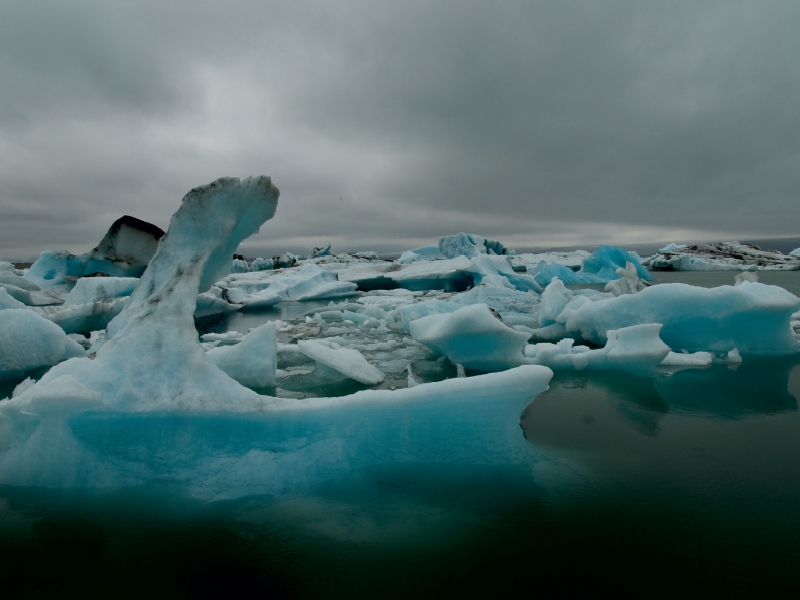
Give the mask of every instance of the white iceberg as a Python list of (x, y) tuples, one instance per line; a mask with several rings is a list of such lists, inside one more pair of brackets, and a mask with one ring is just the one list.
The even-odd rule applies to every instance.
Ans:
[(410, 322), (410, 330), (413, 339), (447, 358), (455, 364), (460, 364), (469, 369), (483, 371), (499, 371), (527, 363), (523, 351), (529, 337), (527, 333), (517, 331), (507, 326), (483, 303), (461, 308), (450, 314), (430, 315)]
[(319, 365), (323, 365), (347, 377), (368, 385), (373, 385), (383, 382), (386, 378), (385, 374), (375, 367), (369, 364), (359, 350), (342, 348), (337, 345), (327, 345), (320, 341), (306, 340), (308, 341), (298, 341), (298, 346), (303, 353), (317, 362), (319, 371)]

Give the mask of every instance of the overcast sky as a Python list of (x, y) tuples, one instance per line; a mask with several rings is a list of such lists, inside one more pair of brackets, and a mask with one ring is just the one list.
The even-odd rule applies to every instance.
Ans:
[(224, 1), (51, 2), (0, 0), (0, 258), (24, 259), (46, 249), (89, 250), (116, 218), (126, 213), (165, 227), (188, 189), (223, 176), (270, 175), (282, 192), (276, 216), (249, 243), (249, 249), (307, 248), (332, 241), (334, 249), (407, 248), (436, 242), (441, 235), (468, 230), (521, 247), (800, 235), (800, 1), (511, 1)]

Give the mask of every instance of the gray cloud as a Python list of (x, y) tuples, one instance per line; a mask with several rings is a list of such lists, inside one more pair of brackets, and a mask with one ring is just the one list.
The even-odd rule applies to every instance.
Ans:
[(22, 259), (46, 248), (89, 249), (118, 215), (128, 213), (165, 227), (186, 190), (224, 175), (270, 174), (283, 193), (277, 215), (249, 245), (274, 248), (320, 244), (329, 239), (348, 247), (417, 245), (463, 228), (527, 246), (702, 237), (798, 235), (800, 176), (800, 7), (794, 2), (529, 2), (414, 1), (377, 3), (344, 0), (335, 4), (320, 1), (272, 2), (5, 3), (0, 32), (0, 257)]

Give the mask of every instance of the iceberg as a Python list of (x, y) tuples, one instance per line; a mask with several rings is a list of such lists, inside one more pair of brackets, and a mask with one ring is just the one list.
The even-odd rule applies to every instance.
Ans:
[(468, 258), (472, 258), (480, 254), (493, 254), (497, 255), (510, 254), (513, 252), (503, 246), (500, 242), (493, 240), (474, 234), (467, 234), (462, 232), (457, 234), (443, 237), (439, 239), (438, 249), (446, 258), (451, 259), (461, 256)]
[[(566, 305), (556, 320), (563, 323), (567, 331), (577, 333), (584, 339), (601, 344), (606, 342), (608, 331), (645, 323), (662, 323), (661, 338), (673, 350), (727, 352), (735, 348), (744, 353), (757, 354), (788, 354), (800, 352), (800, 343), (794, 336), (790, 323), (791, 315), (800, 309), (800, 299), (783, 288), (745, 281), (737, 286), (722, 286), (708, 289), (677, 283), (652, 286), (634, 294), (592, 302), (581, 299), (577, 307), (570, 306), (577, 298)], [(543, 306), (548, 294), (544, 291)]]
[(800, 257), (792, 254), (786, 255), (776, 251), (764, 250), (755, 245), (731, 241), (692, 245), (684, 245), (669, 244), (654, 255), (645, 259), (642, 263), (648, 268), (654, 270), (683, 271), (752, 270), (800, 270)]
[(604, 348), (593, 350), (585, 346), (573, 346), (574, 340), (569, 338), (561, 340), (558, 344), (542, 343), (525, 346), (524, 353), (530, 363), (542, 365), (555, 369), (569, 369), (582, 370), (586, 368), (619, 368), (638, 371), (645, 371), (663, 363), (671, 353), (669, 347), (660, 339), (661, 324), (642, 324), (606, 332), (608, 341)]
[(460, 308), (451, 314), (429, 315), (410, 322), (410, 330), (412, 338), (437, 353), (447, 357), (453, 364), (461, 364), (464, 368), (481, 371), (499, 371), (526, 364), (523, 350), (529, 338), (527, 333), (517, 331), (507, 326), (483, 303)]
[(61, 328), (29, 309), (12, 309), (0, 310), (0, 380), (20, 378), (28, 371), (42, 367), (54, 365), (60, 361), (75, 357), (85, 357), (84, 348), (68, 337)]
[(640, 278), (635, 265), (631, 262), (627, 262), (625, 268), (618, 268), (616, 271), (620, 278), (609, 282), (605, 287), (605, 291), (611, 293), (615, 296), (627, 294), (634, 294), (639, 292), (649, 285), (645, 281)]
[(367, 385), (374, 385), (383, 382), (386, 377), (383, 372), (368, 363), (362, 354), (358, 350), (339, 347), (336, 343), (327, 345), (321, 341), (305, 340), (307, 341), (298, 341), (298, 347), (302, 353), (316, 361), (318, 371), (324, 371), (319, 367), (322, 365), (342, 375)]
[(67, 374), (36, 385), (0, 405), (0, 483), (8, 485), (68, 488), (112, 488), (167, 485), (171, 494), (179, 485), (189, 497), (212, 501), (288, 492), (366, 469), (388, 465), (402, 466), (517, 465), (528, 468), (538, 457), (519, 429), (520, 416), (533, 397), (546, 390), (553, 373), (546, 367), (527, 365), (504, 372), (430, 383), (394, 391), (370, 389), (340, 398), (279, 399), (264, 413), (237, 414), (235, 405), (219, 413), (213, 403), (203, 414), (172, 411), (134, 413), (103, 409), (104, 397)]
[(68, 361), (51, 369), (32, 390), (66, 375), (99, 395), (105, 405), (127, 410), (174, 409), (238, 410), (263, 406), (270, 401), (235, 382), (213, 364), (199, 344), (193, 318), (199, 292), (209, 291), (213, 283), (229, 273), (233, 253), (241, 240), (255, 232), (263, 222), (273, 215), (277, 204), (278, 191), (266, 177), (244, 179), (224, 178), (190, 191), (171, 220), (169, 232), (162, 238), (157, 251), (125, 307), (108, 326), (104, 342), (93, 361), (87, 358)]
[(43, 289), (65, 284), (68, 278), (76, 279), (84, 276), (101, 273), (115, 277), (140, 277), (157, 250), (159, 241), (164, 234), (160, 228), (144, 221), (125, 215), (113, 223), (99, 244), (86, 254), (74, 255), (64, 250), (43, 252), (40, 257), (25, 274), (25, 278), (35, 283)]
[(627, 251), (623, 248), (611, 246), (602, 246), (591, 254), (583, 257), (581, 268), (577, 272), (571, 268), (563, 264), (541, 260), (532, 271), (528, 262), (525, 268), (535, 279), (540, 286), (547, 286), (553, 278), (558, 277), (564, 284), (592, 284), (607, 283), (620, 277), (617, 269), (625, 269), (628, 263), (632, 264), (639, 279), (646, 281), (651, 281), (652, 277), (640, 262), (638, 255)]
[[(277, 367), (277, 351), (276, 328), (275, 323), (267, 323), (250, 332), (234, 345), (223, 345), (208, 350), (207, 355), (216, 366), (237, 382), (249, 388), (264, 388), (274, 386)], [(232, 336), (228, 336), (225, 340), (230, 340)]]

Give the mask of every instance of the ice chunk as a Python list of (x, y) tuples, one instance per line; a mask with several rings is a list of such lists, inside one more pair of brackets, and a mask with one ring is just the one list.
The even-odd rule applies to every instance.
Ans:
[(0, 284), (10, 285), (29, 292), (34, 291), (39, 291), (40, 287), (33, 282), (17, 274), (15, 270), (7, 269), (0, 269)]
[(116, 277), (139, 277), (144, 271), (156, 251), (160, 239), (164, 233), (160, 228), (144, 221), (125, 215), (113, 223), (99, 244), (91, 251), (82, 255), (74, 255), (66, 251), (45, 251), (25, 274), (25, 278), (31, 280), (44, 289), (65, 283), (65, 277), (76, 278), (98, 273), (103, 273)]
[(493, 285), (497, 287), (505, 287), (522, 291), (530, 291), (539, 293), (543, 290), (532, 275), (515, 273), (508, 258), (503, 256), (493, 256), (480, 254), (471, 259), (469, 271), (473, 276), (475, 285)]
[(790, 254), (788, 255), (795, 256), (800, 256), (800, 248), (797, 248), (788, 253)]
[(248, 179), (224, 178), (191, 191), (185, 196), (181, 207), (172, 218), (169, 231), (162, 239), (157, 252), (123, 311), (109, 324), (105, 341), (94, 360), (85, 359), (69, 361), (54, 368), (43, 377), (40, 383), (46, 385), (57, 377), (70, 375), (82, 384), (99, 393), (107, 406), (130, 410), (173, 410), (178, 409), (215, 410), (244, 410), (266, 405), (275, 400), (260, 396), (237, 383), (214, 366), (199, 344), (193, 318), (199, 291), (209, 289), (212, 283), (229, 272), (233, 253), (243, 238), (255, 232), (262, 223), (273, 215), (277, 204), (278, 191), (266, 176)]
[(77, 281), (74, 288), (70, 292), (64, 303), (65, 306), (85, 304), (91, 304), (97, 302), (108, 302), (115, 299), (131, 295), (139, 282), (139, 278), (99, 277), (84, 277)]
[(215, 365), (239, 383), (250, 388), (261, 388), (274, 386), (277, 366), (277, 352), (276, 329), (275, 322), (270, 322), (255, 329), (243, 338), (240, 343), (233, 346), (229, 345), (216, 347), (208, 351), (207, 355)]
[(228, 297), (233, 298), (230, 293), (237, 294), (233, 290), (238, 289), (250, 294), (261, 294), (260, 298), (254, 299), (269, 301), (268, 296), (277, 296), (284, 300), (300, 301), (304, 300), (336, 298), (355, 294), (357, 284), (345, 281), (339, 281), (335, 274), (312, 263), (308, 263), (297, 269), (288, 269), (278, 272), (251, 273), (244, 275), (231, 275), (220, 282), (221, 286), (227, 288)]
[(688, 246), (671, 244), (645, 260), (643, 264), (647, 267), (654, 270), (697, 271), (736, 270), (750, 271), (761, 270), (800, 270), (800, 259), (790, 253), (786, 255), (776, 251), (764, 250), (755, 245), (741, 243), (737, 241), (730, 241)]
[(540, 296), (536, 293), (486, 286), (479, 286), (454, 296), (448, 301), (452, 304), (459, 306), (465, 306), (482, 303), (498, 311), (506, 322), (519, 321), (513, 324), (538, 323), (538, 314), (540, 303)]
[(479, 254), (494, 254), (499, 255), (510, 253), (500, 242), (488, 239), (475, 234), (467, 234), (462, 232), (454, 235), (442, 237), (439, 242), (438, 247), (441, 253), (446, 257), (450, 259), (460, 256), (471, 258)]
[(242, 311), (268, 308), (277, 304), (283, 299), (280, 295), (272, 293), (268, 290), (264, 290), (253, 294), (248, 294), (242, 290), (237, 288), (229, 288), (224, 292), (224, 296), (230, 303), (242, 305)]
[(323, 256), (329, 256), (331, 253), (331, 245), (330, 242), (327, 246), (323, 247), (314, 247), (308, 258), (311, 259)]
[(758, 276), (757, 272), (743, 272), (735, 275), (734, 280), (735, 281), (734, 285), (736, 286), (740, 285), (745, 282), (753, 283), (758, 282)]
[(800, 352), (800, 342), (794, 337), (790, 324), (791, 314), (800, 309), (800, 299), (783, 288), (748, 282), (744, 282), (737, 286), (722, 286), (709, 289), (676, 283), (652, 286), (638, 293), (584, 304), (572, 312), (565, 321), (566, 331), (579, 333), (584, 339), (604, 344), (607, 331), (642, 323), (663, 323), (661, 338), (674, 350), (726, 352), (737, 346), (741, 352), (757, 354), (784, 354)]
[(383, 382), (386, 377), (383, 372), (368, 363), (362, 354), (357, 350), (337, 347), (333, 348), (319, 341), (305, 340), (300, 340), (297, 345), (304, 354), (318, 363), (359, 382), (369, 385), (373, 385)]
[(159, 411), (134, 415), (124, 412), (104, 411), (101, 396), (69, 376), (33, 387), (15, 399), (0, 403), (0, 484), (70, 488), (119, 488), (168, 481), (170, 494), (182, 485), (186, 496), (208, 500), (232, 499), (255, 495), (285, 493), (383, 465), (416, 468), (427, 465), (470, 465), (521, 466), (527, 469), (538, 457), (519, 429), (519, 416), (532, 398), (546, 389), (553, 372), (541, 366), (522, 366), (508, 371), (426, 384), (396, 391), (369, 390), (341, 398), (276, 399), (263, 413), (238, 414), (222, 413), (190, 414)]
[(447, 258), (440, 250), (437, 246), (426, 246), (403, 252), (399, 259), (395, 262), (402, 264), (408, 264), (419, 261), (442, 260)]
[(539, 311), (539, 322), (542, 327), (555, 323), (557, 318), (572, 299), (573, 295), (572, 291), (567, 289), (559, 278), (554, 278), (547, 286), (541, 296), (541, 305)]
[(714, 361), (714, 354), (710, 352), (680, 353), (669, 352), (666, 358), (660, 364), (660, 366), (669, 366), (673, 367), (688, 366), (708, 366)]
[(84, 349), (68, 337), (61, 328), (29, 309), (8, 309), (0, 311), (0, 380), (11, 379), (21, 376), (27, 371), (41, 367), (53, 365), (68, 358), (86, 355)]
[(487, 305), (476, 304), (471, 306), (463, 307), (451, 314), (426, 316), (411, 322), (410, 327), (412, 338), (435, 352), (445, 356), (455, 364), (462, 364), (465, 368), (483, 371), (496, 371), (518, 366), (526, 362), (522, 352), (528, 338), (528, 334), (511, 329), (493, 314)]
[(67, 333), (87, 333), (106, 328), (111, 321), (122, 311), (128, 301), (127, 297), (105, 302), (101, 301), (85, 304), (45, 307), (36, 308), (35, 310), (46, 318), (59, 326)]
[(18, 300), (10, 294), (8, 292), (3, 286), (0, 286), (0, 310), (7, 309), (23, 309), (27, 306), (22, 302)]
[(639, 277), (636, 267), (633, 263), (627, 262), (625, 268), (617, 268), (617, 274), (621, 278), (607, 283), (605, 287), (605, 291), (609, 292), (616, 296), (627, 294), (634, 294), (639, 292), (649, 285)]
[(524, 354), (532, 364), (539, 364), (556, 369), (613, 368), (620, 368), (640, 370), (651, 368), (663, 362), (670, 352), (669, 347), (659, 338), (660, 324), (647, 324), (628, 327), (608, 332), (608, 342), (603, 349), (592, 350), (584, 346), (573, 347), (574, 340), (568, 338), (561, 340), (558, 344), (542, 343), (525, 346)]
[(637, 255), (620, 247), (602, 245), (588, 257), (584, 259), (582, 267), (578, 275), (583, 274), (592, 274), (603, 278), (607, 278), (606, 281), (616, 279), (616, 270), (619, 268), (626, 269), (628, 262), (632, 264), (639, 278), (646, 281), (650, 281), (652, 277), (642, 265)]

